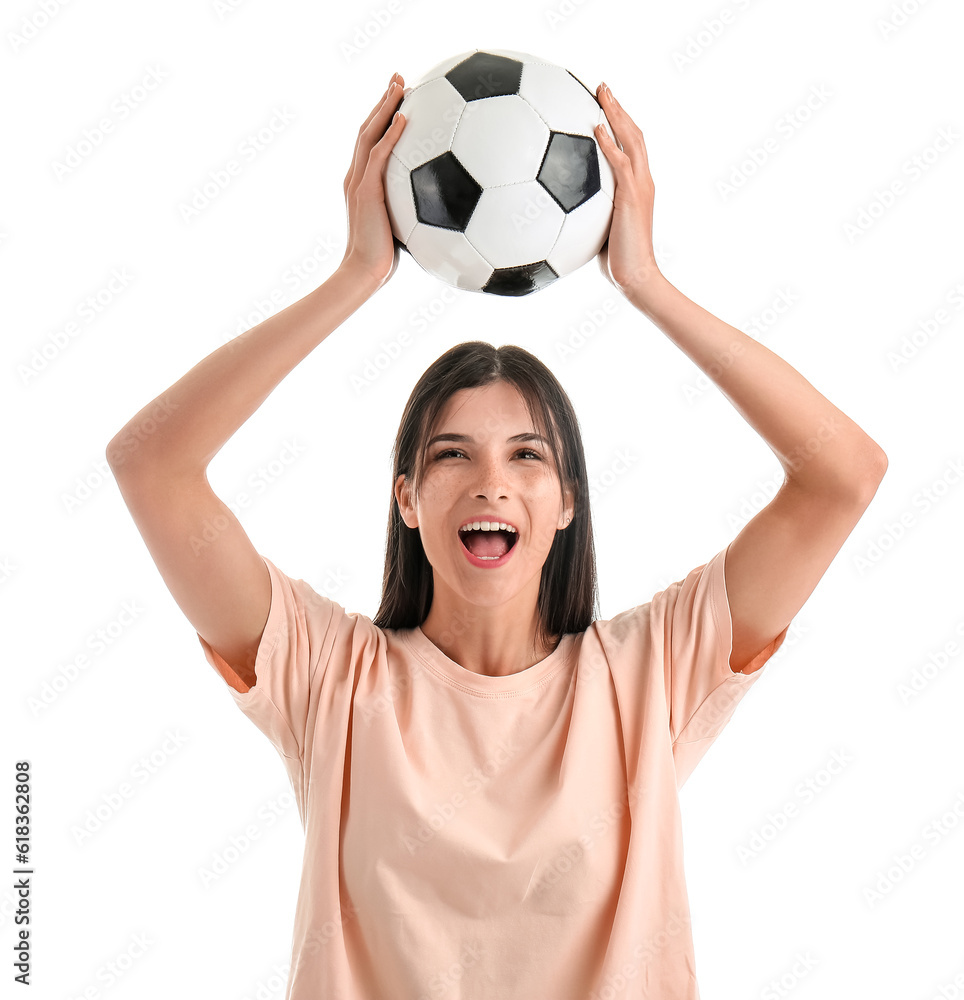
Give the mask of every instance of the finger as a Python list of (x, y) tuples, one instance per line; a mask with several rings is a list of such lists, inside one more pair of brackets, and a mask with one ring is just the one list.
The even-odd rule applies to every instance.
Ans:
[(386, 119), (393, 112), (404, 96), (403, 78), (397, 73), (393, 75), (392, 81), (359, 130), (353, 153), (352, 162), (344, 182), (344, 187), (346, 194), (360, 166), (367, 162), (371, 147), (376, 140), (372, 140), (372, 130), (377, 129), (380, 135), (384, 133)]
[(385, 183), (383, 177), (385, 165), (404, 127), (407, 120), (400, 112), (396, 112), (390, 124), (378, 141), (370, 149), (364, 165), (357, 165), (352, 179), (358, 181), (350, 186), (346, 183), (345, 197), (348, 202), (362, 191), (379, 187)]
[(399, 86), (393, 84), (387, 93), (385, 99), (359, 135), (356, 145), (356, 155), (359, 163), (364, 164), (367, 160), (372, 147), (383, 137), (393, 115), (404, 98), (404, 90)]
[(642, 132), (625, 110), (620, 107), (611, 96), (604, 110), (615, 135), (623, 149), (630, 151), (648, 167), (648, 157), (644, 138)]
[(597, 92), (601, 100), (602, 105), (616, 137), (624, 149), (630, 149), (639, 158), (648, 171), (648, 156), (642, 131), (615, 98), (607, 85), (603, 83), (599, 87)]
[(600, 146), (609, 161), (617, 180), (624, 187), (624, 195), (631, 195), (633, 190), (650, 191), (655, 187), (648, 164), (645, 147), (636, 147), (628, 139), (621, 145), (617, 144), (603, 123), (596, 126), (596, 136)]
[(389, 125), (382, 136), (374, 146), (380, 149), (384, 146), (386, 151), (385, 156), (390, 151), (404, 127), (407, 120), (406, 116), (399, 111), (396, 111)]
[(377, 129), (368, 140), (371, 144), (367, 148), (363, 146), (361, 152), (362, 158), (362, 170), (373, 163), (377, 163), (379, 171), (389, 155), (400, 133), (406, 119), (401, 113), (389, 106), (387, 110), (392, 116), (391, 120), (386, 124), (380, 117), (372, 123), (372, 127)]
[(389, 89), (384, 100), (368, 123), (363, 134), (367, 140), (371, 140), (372, 145), (380, 139), (398, 108), (404, 97), (404, 88), (394, 83)]
[(377, 119), (385, 114), (386, 110), (396, 105), (398, 100), (404, 96), (404, 84), (403, 79), (397, 72), (392, 78), (388, 87), (374, 107), (359, 130), (359, 136), (368, 130)]
[(400, 75), (395, 72), (389, 82), (389, 85), (375, 104), (359, 130), (360, 133), (365, 129), (382, 108), (387, 100), (391, 95), (394, 87), (402, 87), (402, 79)]
[(355, 173), (359, 158), (359, 151), (361, 147), (364, 133), (391, 93), (396, 74), (394, 74), (388, 86), (381, 97), (372, 109), (360, 127), (356, 136), (356, 141), (353, 149), (352, 160), (344, 181), (344, 188), (346, 195), (352, 179)]
[(629, 155), (617, 145), (604, 124), (600, 123), (595, 128), (596, 137), (616, 176), (618, 182), (628, 183), (632, 178), (632, 165)]
[(365, 176), (363, 180), (371, 179), (371, 183), (381, 183), (382, 173), (385, 164), (391, 154), (393, 148), (401, 134), (407, 120), (401, 112), (396, 112), (390, 124), (381, 138), (375, 143), (370, 152)]

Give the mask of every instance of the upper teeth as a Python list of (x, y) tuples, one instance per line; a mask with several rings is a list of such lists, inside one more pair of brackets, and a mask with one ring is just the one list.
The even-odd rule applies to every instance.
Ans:
[(517, 529), (504, 522), (474, 521), (464, 525), (459, 529), (460, 531), (473, 530), (493, 531), (498, 530), (504, 530), (515, 533)]

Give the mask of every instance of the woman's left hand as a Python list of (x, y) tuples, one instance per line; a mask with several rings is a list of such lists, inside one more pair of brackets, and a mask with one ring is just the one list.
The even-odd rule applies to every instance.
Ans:
[(599, 265), (603, 274), (628, 297), (645, 291), (646, 284), (661, 275), (655, 259), (652, 236), (655, 187), (650, 171), (643, 134), (629, 115), (616, 101), (606, 84), (602, 83), (597, 89), (597, 96), (616, 137), (615, 144), (603, 124), (598, 125), (595, 130), (597, 141), (613, 170), (616, 181), (613, 218), (608, 238), (598, 255)]

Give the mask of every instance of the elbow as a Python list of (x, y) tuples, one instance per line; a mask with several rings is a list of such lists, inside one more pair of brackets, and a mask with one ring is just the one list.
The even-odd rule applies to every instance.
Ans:
[(868, 438), (864, 442), (842, 455), (837, 456), (833, 462), (814, 462), (786, 469), (786, 481), (812, 493), (834, 498), (840, 502), (865, 508), (873, 499), (886, 472), (888, 461), (885, 453), (872, 439)]
[(869, 442), (870, 448), (870, 454), (868, 460), (868, 476), (874, 482), (875, 486), (879, 484), (887, 470), (889, 462), (886, 454), (880, 446), (874, 441), (871, 438)]
[(123, 464), (126, 453), (126, 449), (123, 442), (123, 430), (111, 438), (107, 445), (105, 451), (105, 458), (108, 465), (111, 470), (116, 472), (118, 467)]
[(118, 465), (122, 464), (122, 455), (118, 447), (116, 436), (110, 440), (106, 447), (104, 456), (107, 464), (111, 471), (116, 473)]
[(849, 450), (848, 475), (853, 490), (859, 499), (864, 499), (869, 503), (876, 492), (886, 472), (888, 465), (887, 455), (877, 442), (864, 432), (854, 442)]
[(871, 441), (872, 448), (870, 454), (861, 462), (859, 467), (863, 469), (859, 477), (859, 489), (858, 493), (860, 500), (866, 504), (870, 503), (874, 497), (885, 474), (888, 467), (888, 459), (884, 451), (875, 442)]
[(109, 468), (116, 478), (122, 472), (131, 468), (133, 458), (137, 452), (140, 443), (138, 437), (126, 425), (107, 444), (105, 452), (105, 458)]
[(105, 450), (105, 459), (116, 480), (154, 478), (161, 476), (168, 479), (174, 476), (192, 477), (203, 473), (206, 465), (185, 458), (183, 452), (149, 427), (137, 423), (125, 425), (108, 443)]

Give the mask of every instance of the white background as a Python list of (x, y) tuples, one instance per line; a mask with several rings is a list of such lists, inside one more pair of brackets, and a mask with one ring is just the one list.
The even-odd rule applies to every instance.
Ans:
[[(12, 871), (14, 761), (30, 759), (33, 778), (33, 982), (40, 997), (283, 997), (304, 834), (279, 756), (236, 706), (165, 587), (104, 464), (105, 445), (127, 420), (210, 352), (257, 320), (261, 300), (297, 301), (334, 270), (345, 248), (343, 181), (359, 126), (397, 69), (410, 85), (443, 58), (481, 46), (529, 51), (610, 86), (645, 133), (656, 188), (655, 241), (664, 274), (692, 300), (776, 351), (883, 446), (890, 464), (880, 491), (795, 621), (787, 641), (680, 793), (699, 982), (705, 998), (866, 995), (927, 1000), (964, 972), (960, 888), (964, 874), (962, 498), (961, 312), (964, 115), (960, 49), (964, 11), (951, 0), (907, 1), (905, 16), (885, 1), (635, 5), (629, 0), (475, 5), (463, 16), (441, 0), (142, 4), (18, 2), (4, 6), (2, 207), (4, 531), (0, 549), (5, 642), (0, 793), (4, 871)], [(594, 263), (524, 299), (454, 293), (404, 256), (395, 277), (285, 380), (210, 465), (210, 482), (225, 501), (253, 495), (241, 521), (260, 552), (321, 591), (333, 572), (349, 580), (328, 596), (369, 617), (378, 607), (390, 489), (390, 450), (406, 398), (425, 367), (456, 342), (519, 343), (547, 362), (570, 394), (581, 422), (591, 478), (603, 619), (640, 603), (723, 548), (783, 478), (777, 458), (714, 385), (694, 393), (700, 370), (603, 279)], [(189, 222), (179, 208), (282, 107), (294, 118)], [(3, 980), (12, 979), (13, 874), (0, 878)], [(61, 177), (55, 167), (105, 115), (114, 129)], [(209, 886), (200, 875), (251, 825), (258, 838)], [(293, 441), (302, 452), (258, 495), (249, 483)], [(124, 118), (115, 105), (152, 74), (163, 79)], [(351, 379), (407, 341), (360, 392)], [(779, 145), (755, 171), (740, 167), (769, 136)], [(116, 622), (110, 646), (95, 654), (96, 631)], [(925, 670), (933, 654), (955, 641), (944, 668)], [(130, 276), (119, 294), (104, 293), (115, 269)], [(885, 208), (879, 195), (900, 179), (904, 191)], [(99, 293), (110, 302), (92, 316), (83, 303)], [(125, 601), (139, 609), (129, 625), (117, 625)], [(729, 195), (719, 187), (736, 171), (744, 182)], [(778, 834), (768, 822), (797, 808)], [(124, 781), (134, 793), (110, 807)], [(920, 691), (901, 698), (918, 670)]]

